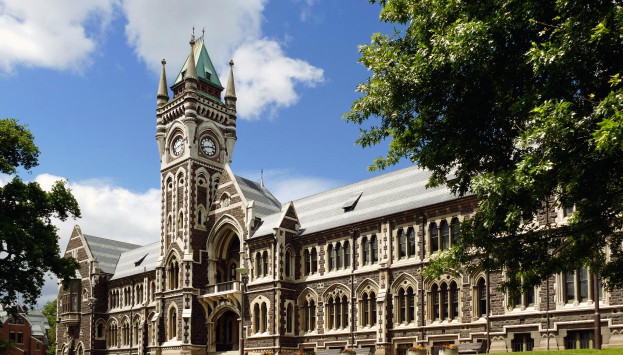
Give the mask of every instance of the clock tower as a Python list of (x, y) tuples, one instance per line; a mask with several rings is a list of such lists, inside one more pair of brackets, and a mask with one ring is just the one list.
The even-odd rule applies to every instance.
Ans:
[(166, 61), (162, 60), (162, 72), (157, 97), (157, 117), (156, 136), (161, 162), (161, 185), (162, 189), (160, 255), (156, 273), (157, 284), (156, 289), (158, 326), (154, 335), (160, 344), (162, 353), (189, 354), (200, 354), (205, 352), (206, 324), (195, 319), (205, 319), (205, 311), (197, 299), (201, 288), (205, 286), (209, 277), (206, 257), (204, 253), (208, 236), (206, 221), (215, 199), (215, 194), (226, 167), (231, 161), (236, 139), (236, 97), (233, 78), (233, 61), (231, 61), (227, 89), (223, 98), (223, 88), (205, 46), (202, 38), (195, 40), (194, 35), (190, 42), (190, 53), (171, 88), (173, 98), (169, 97), (165, 69)]

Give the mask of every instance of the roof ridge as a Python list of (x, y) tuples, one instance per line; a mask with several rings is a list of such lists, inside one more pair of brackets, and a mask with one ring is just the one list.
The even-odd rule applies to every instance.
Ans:
[[(351, 186), (361, 183), (389, 176), (403, 172), (407, 170), (414, 169), (420, 169), (423, 171), (429, 171), (418, 165), (413, 165), (408, 167), (403, 168), (393, 171), (384, 173), (377, 176), (372, 177), (356, 181), (327, 190), (326, 190), (291, 201), (294, 202), (300, 201), (323, 194)], [(287, 202), (281, 205), (284, 206)]]

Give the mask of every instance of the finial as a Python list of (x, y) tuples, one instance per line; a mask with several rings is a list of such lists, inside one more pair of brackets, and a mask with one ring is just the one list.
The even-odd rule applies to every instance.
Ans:
[(264, 187), (263, 173), (263, 169), (261, 169), (261, 174), (260, 185), (263, 189), (265, 186)]
[(236, 99), (237, 101), (234, 82), (233, 71), (234, 62), (233, 59), (229, 61), (230, 69), (227, 87), (226, 89), (225, 96), (226, 105), (231, 108), (235, 110), (236, 108)]
[(195, 39), (195, 33), (194, 35), (195, 31), (195, 27), (193, 25), (192, 29), (192, 33), (191, 40), (194, 41)]
[(169, 99), (166, 78), (166, 73), (165, 68), (166, 60), (162, 58), (161, 64), (162, 62), (162, 68), (160, 81), (157, 96), (157, 101), (158, 107), (159, 107), (165, 104)]
[(163, 66), (166, 65), (166, 60), (163, 58), (161, 62), (161, 63)]
[(232, 58), (229, 62), (230, 67), (233, 67), (234, 66), (234, 62)]

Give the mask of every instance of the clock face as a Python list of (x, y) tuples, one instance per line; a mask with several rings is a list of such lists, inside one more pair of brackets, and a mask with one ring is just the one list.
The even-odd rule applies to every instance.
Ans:
[(213, 140), (207, 137), (205, 137), (201, 140), (200, 145), (201, 149), (203, 153), (210, 157), (215, 155), (216, 151), (216, 146)]
[(174, 156), (178, 156), (183, 152), (184, 148), (183, 138), (181, 136), (174, 139), (172, 146), (172, 152)]

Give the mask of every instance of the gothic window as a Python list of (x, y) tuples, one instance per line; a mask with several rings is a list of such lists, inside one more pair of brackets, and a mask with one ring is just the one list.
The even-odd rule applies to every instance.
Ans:
[(441, 317), (442, 315), (442, 320), (447, 320), (449, 315), (449, 299), (448, 288), (446, 284), (447, 283), (442, 283), (441, 288), (441, 295), (442, 303), (441, 301), (442, 308)]
[(407, 257), (407, 238), (402, 229), (401, 228), (398, 232), (399, 246), (399, 258), (403, 258)]
[(348, 324), (348, 299), (345, 294), (343, 296), (338, 293), (328, 296), (328, 300), (325, 304), (326, 325), (327, 329), (345, 329)]
[(407, 320), (406, 318), (407, 323), (410, 323), (415, 321), (415, 299), (414, 290), (410, 287), (408, 287), (407, 292), (407, 299), (406, 297), (408, 311), (407, 316)]
[(260, 252), (257, 252), (255, 258), (256, 277), (260, 277), (263, 276), (262, 265), (263, 267), (262, 257)]
[(453, 319), (457, 319), (459, 314), (459, 300), (458, 287), (457, 285), (453, 280), (450, 285), (450, 306), (451, 304), (450, 313), (450, 318)]
[(451, 245), (455, 245), (453, 244), (456, 243), (460, 230), (460, 224), (459, 219), (455, 217), (455, 218), (452, 219), (451, 224)]
[(335, 250), (336, 258), (336, 267), (337, 269), (341, 269), (343, 266), (342, 260), (343, 260), (342, 248), (341, 243), (337, 243)]
[(350, 242), (346, 241), (345, 240), (343, 248), (344, 250), (344, 266), (345, 268), (349, 268), (350, 267), (351, 257), (349, 243)]
[(236, 269), (237, 269), (237, 265), (234, 263), (233, 262), (230, 266), (230, 271), (229, 275), (230, 277), (230, 281), (236, 281), (237, 274)]
[(413, 227), (409, 227), (407, 231), (408, 247), (408, 256), (411, 257), (415, 256), (416, 250), (416, 248), (415, 231)]
[(122, 346), (129, 346), (130, 344), (130, 325), (128, 320), (126, 319), (125, 319), (122, 324)]
[(347, 298), (345, 294), (343, 297), (342, 295), (342, 325), (345, 329), (347, 327), (349, 323), (348, 318), (349, 312), (348, 307), (349, 303)]
[(264, 277), (268, 275), (268, 267), (269, 263), (268, 256), (268, 252), (266, 251), (264, 251), (262, 255), (262, 261), (263, 265), (262, 269), (263, 273), (262, 276), (264, 276)]
[(293, 324), (293, 308), (291, 303), (290, 302), (287, 306), (286, 313), (286, 332), (288, 333), (292, 333), (293, 329), (292, 330)]
[(177, 310), (175, 307), (171, 307), (169, 311), (168, 328), (168, 338), (169, 340), (176, 339), (177, 335)]
[(435, 320), (440, 320), (439, 304), (440, 306), (439, 293), (438, 285), (434, 284), (431, 291), (433, 301), (432, 304), (433, 308), (432, 313), (432, 319)]
[(311, 271), (313, 275), (314, 274), (317, 272), (318, 265), (317, 254), (316, 248), (312, 248), (311, 257), (312, 266), (311, 264), (312, 269)]
[(290, 251), (286, 251), (285, 256), (285, 275), (286, 277), (290, 277), (291, 275), (291, 255)]
[(179, 264), (175, 256), (173, 256), (170, 261), (169, 264), (168, 271), (169, 285), (169, 289), (172, 290), (179, 288)]
[(137, 317), (135, 320), (133, 330), (133, 344), (131, 345), (137, 346), (139, 345), (140, 325), (140, 319)]
[(108, 326), (106, 330), (106, 343), (108, 348), (119, 346), (118, 345), (117, 341), (118, 337), (118, 328), (116, 320), (112, 320), (108, 325)]
[(486, 287), (486, 283), (484, 278), (480, 278), (477, 283), (477, 290), (478, 308), (476, 313), (479, 317), (483, 317), (486, 316), (487, 312), (487, 308)]
[(431, 252), (437, 252), (439, 249), (439, 236), (438, 229), (436, 223), (432, 223), (430, 226), (430, 248)]
[(305, 275), (309, 275), (311, 272), (311, 256), (309, 250), (306, 249), (304, 252), (305, 266)]
[(376, 297), (374, 292), (370, 291), (362, 294), (360, 301), (360, 309), (362, 310), (360, 316), (360, 325), (365, 327), (366, 326), (374, 326), (376, 323)]
[(333, 270), (334, 268), (334, 256), (333, 245), (330, 244), (328, 247), (329, 265), (328, 264), (329, 271)]
[(363, 264), (366, 265), (370, 263), (370, 254), (369, 243), (367, 237), (363, 237), (362, 241), (363, 251)]
[[(593, 298), (592, 294), (590, 291), (594, 286), (592, 281), (592, 277), (587, 268), (581, 268), (567, 273), (566, 273), (564, 278), (565, 282), (565, 300), (567, 303), (580, 302), (584, 302)], [(598, 281), (598, 289), (599, 297), (602, 298), (602, 286), (600, 281)]]
[(203, 223), (203, 215), (201, 206), (198, 207), (197, 216), (197, 223), (198, 225), (202, 225)]
[(333, 303), (333, 298), (331, 297), (327, 303), (326, 308), (325, 314), (327, 314), (327, 328), (329, 329), (333, 329), (333, 322), (335, 315), (335, 309)]
[(370, 325), (368, 319), (369, 321), (369, 309), (368, 294), (364, 293), (361, 300), (361, 305), (363, 312), (362, 311), (361, 324), (362, 326), (366, 326)]
[(260, 305), (256, 303), (254, 306), (253, 314), (254, 316), (254, 331), (255, 333), (259, 333), (261, 328), (260, 324), (261, 320), (260, 321), (261, 316), (260, 311)]
[(407, 312), (406, 311), (407, 307), (406, 302), (406, 295), (405, 291), (402, 287), (399, 291), (398, 296), (398, 302), (400, 307), (399, 320), (398, 318), (399, 323), (407, 322), (406, 321), (406, 316)]
[(450, 236), (448, 223), (444, 220), (443, 220), (440, 225), (441, 229), (441, 250), (445, 250), (450, 248)]
[(371, 253), (371, 261), (372, 263), (376, 263), (378, 260), (378, 246), (377, 239), (376, 235), (372, 235), (370, 239)]
[(152, 281), (150, 289), (151, 289), (151, 297), (150, 301), (152, 302), (155, 301), (155, 282)]
[(97, 324), (96, 329), (96, 338), (100, 339), (104, 337), (104, 324), (100, 322), (100, 323)]
[(267, 331), (268, 331), (268, 316), (267, 307), (266, 303), (262, 303), (261, 308), (261, 324), (260, 331), (263, 333)]
[(311, 291), (306, 291), (305, 296), (299, 299), (299, 303), (298, 307), (299, 311), (299, 331), (303, 333), (315, 331), (317, 326), (316, 323), (316, 303), (314, 295)]

